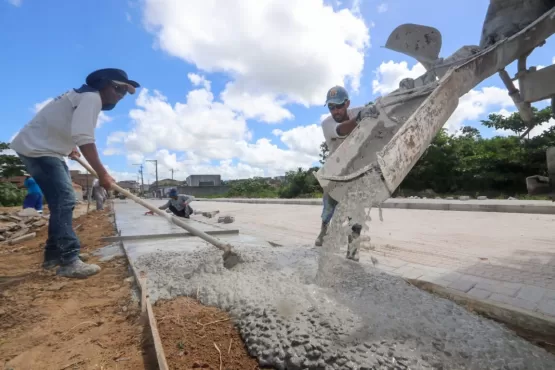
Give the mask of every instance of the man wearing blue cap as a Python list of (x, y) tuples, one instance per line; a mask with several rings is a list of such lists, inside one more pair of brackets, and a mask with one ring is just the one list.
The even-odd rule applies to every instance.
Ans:
[(168, 209), (176, 216), (180, 217), (189, 218), (192, 213), (193, 213), (193, 209), (190, 207), (190, 203), (194, 200), (193, 196), (182, 194), (178, 194), (177, 189), (171, 189), (169, 193), (170, 198), (167, 203), (159, 207), (160, 210)]
[(140, 84), (129, 79), (124, 70), (109, 68), (95, 71), (86, 77), (86, 83), (77, 89), (73, 89), (57, 97), (43, 108), (24, 126), (13, 140), (10, 146), (18, 155), (43, 192), (49, 207), (50, 215), (47, 241), (45, 247), (43, 268), (50, 269), (60, 265), (57, 271), (58, 275), (71, 278), (85, 278), (100, 272), (100, 267), (93, 264), (85, 264), (79, 258), (80, 242), (72, 228), (72, 217), (76, 199), (70, 175), (64, 157), (76, 158), (80, 156), (79, 149), (98, 175), (100, 185), (108, 191), (114, 181), (100, 161), (95, 141), (95, 130), (99, 114), (103, 110), (111, 110), (129, 91), (132, 95)]
[[(348, 93), (344, 87), (340, 86), (334, 86), (328, 91), (326, 99), (326, 105), (329, 110), (331, 115), (326, 118), (322, 121), (322, 127), (325, 140), (329, 150), (330, 155), (334, 152), (345, 139), (357, 126), (360, 121), (367, 116), (375, 115), (375, 109), (373, 105), (369, 105), (355, 108), (349, 108), (350, 102)], [(322, 246), (324, 236), (326, 235), (328, 226), (337, 205), (337, 201), (324, 192), (323, 199), (323, 209), (321, 217), (322, 221), (320, 232), (315, 242), (315, 246)]]

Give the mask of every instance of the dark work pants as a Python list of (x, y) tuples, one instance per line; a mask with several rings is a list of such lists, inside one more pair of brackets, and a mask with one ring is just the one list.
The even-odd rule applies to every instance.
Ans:
[(188, 205), (183, 209), (180, 211), (177, 210), (174, 206), (170, 205), (169, 208), (170, 210), (175, 216), (180, 217), (189, 218), (190, 214), (194, 213), (193, 212), (193, 209)]

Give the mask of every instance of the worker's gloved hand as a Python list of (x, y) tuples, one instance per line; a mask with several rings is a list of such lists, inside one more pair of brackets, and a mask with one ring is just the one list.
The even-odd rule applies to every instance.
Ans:
[(360, 123), (363, 119), (368, 118), (376, 118), (379, 116), (379, 112), (375, 105), (373, 104), (368, 104), (361, 109), (357, 115), (356, 120), (357, 123)]

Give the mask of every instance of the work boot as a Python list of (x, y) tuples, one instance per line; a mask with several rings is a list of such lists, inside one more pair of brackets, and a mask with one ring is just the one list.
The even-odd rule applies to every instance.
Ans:
[(97, 274), (101, 269), (98, 265), (92, 264), (87, 264), (83, 262), (79, 259), (77, 259), (68, 265), (63, 266), (59, 267), (56, 273), (57, 275), (70, 278), (86, 278), (93, 275)]
[(321, 228), (321, 230), (315, 242), (315, 246), (322, 246), (323, 244), (323, 240), (327, 232), (328, 224), (324, 223), (322, 223)]
[(346, 258), (358, 262), (359, 260), (359, 249), (361, 238), (360, 240), (360, 235), (362, 228), (360, 224), (356, 224), (352, 226), (350, 235), (348, 235), (348, 242)]
[[(45, 260), (42, 265), (42, 268), (46, 270), (50, 270), (60, 265), (60, 260), (58, 259), (48, 259), (50, 260)], [(90, 258), (88, 254), (84, 253), (85, 254), (79, 254), (79, 259), (84, 262), (85, 262)]]
[(46, 270), (50, 270), (56, 267), (60, 264), (60, 261), (57, 259), (45, 260), (42, 265), (42, 268)]

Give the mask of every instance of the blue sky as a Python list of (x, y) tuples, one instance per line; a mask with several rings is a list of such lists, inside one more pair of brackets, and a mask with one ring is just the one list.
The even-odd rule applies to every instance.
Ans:
[[(148, 159), (159, 159), (161, 177), (168, 176), (172, 167), (180, 180), (193, 173), (220, 173), (225, 178), (276, 175), (297, 167), (307, 167), (317, 161), (318, 145), (321, 140), (320, 117), (327, 112), (323, 105), (326, 89), (333, 83), (345, 83), (352, 92), (352, 105), (363, 104), (392, 89), (400, 77), (417, 77), (422, 71), (413, 59), (382, 47), (393, 29), (402, 23), (416, 23), (436, 27), (444, 35), (441, 56), (446, 57), (463, 45), (478, 45), (488, 1), (476, 0), (463, 2), (393, 0), (322, 1), (308, 0), (301, 5), (294, 0), (260, 2), (252, 0), (219, 1), (215, 8), (198, 1), (160, 0), (124, 1), (102, 0), (61, 1), (43, 0), (0, 0), (0, 41), (2, 45), (0, 77), (10, 94), (0, 102), (2, 127), (0, 141), (8, 141), (32, 117), (38, 104), (82, 83), (86, 75), (97, 68), (120, 67), (141, 84), (142, 93), (126, 97), (115, 109), (103, 115), (97, 134), (97, 144), (104, 162), (119, 180), (136, 178), (136, 164)], [(448, 125), (452, 131), (464, 124), (477, 126), (489, 113), (515, 110), (505, 92), (491, 87), (502, 87), (499, 77), (493, 76), (461, 100), (459, 109)], [(529, 65), (550, 65), (555, 54), (552, 38), (529, 58)], [(154, 169), (149, 164), (145, 173), (149, 182)], [(498, 134), (482, 128), (483, 136)]]

